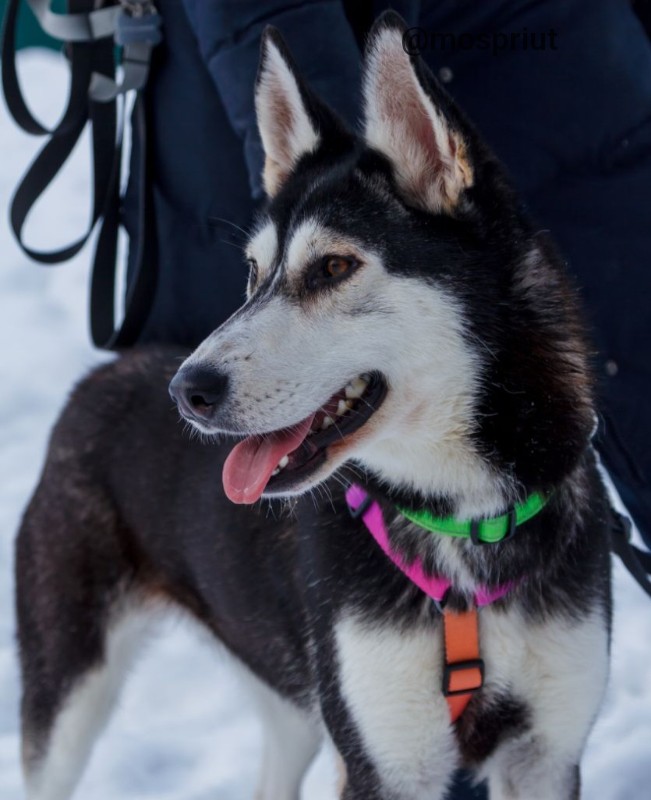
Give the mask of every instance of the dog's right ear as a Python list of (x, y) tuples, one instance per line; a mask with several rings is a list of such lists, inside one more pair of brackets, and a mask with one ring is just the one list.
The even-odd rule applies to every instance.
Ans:
[(472, 136), (454, 103), (435, 81), (418, 55), (411, 56), (405, 46), (406, 24), (395, 12), (386, 12), (377, 21), (370, 32), (366, 49), (364, 84), (365, 116), (365, 135), (367, 143), (387, 157), (393, 168), (398, 188), (409, 202), (430, 212), (454, 214), (466, 190), (475, 184), (475, 173), (470, 144)]
[(343, 124), (331, 110), (311, 92), (303, 80), (285, 43), (277, 29), (269, 25), (263, 33), (261, 45), (261, 57), (255, 89), (255, 103), (258, 126), (265, 154), (263, 181), (266, 193), (270, 197), (275, 196), (301, 158), (319, 149), (323, 141), (345, 131)]

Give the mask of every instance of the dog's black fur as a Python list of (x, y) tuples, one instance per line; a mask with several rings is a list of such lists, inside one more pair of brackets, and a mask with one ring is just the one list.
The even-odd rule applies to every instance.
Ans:
[[(335, 488), (335, 509), (327, 502), (301, 501), (296, 518), (288, 518), (280, 503), (253, 509), (228, 503), (221, 490), (220, 475), (229, 445), (207, 445), (188, 435), (166, 393), (180, 361), (179, 353), (167, 347), (137, 350), (92, 374), (75, 390), (52, 435), (43, 475), (24, 518), (16, 548), (17, 604), (24, 691), (22, 714), (30, 761), (44, 751), (57, 712), (77, 680), (102, 661), (107, 622), (115, 605), (124, 597), (155, 598), (181, 605), (203, 623), (261, 678), (300, 704), (310, 698), (315, 681), (322, 685), (324, 715), (334, 731), (354, 727), (337, 692), (329, 631), (341, 604), (352, 605), (372, 618), (394, 619), (399, 626), (422, 614), (422, 597), (373, 545), (359, 521), (353, 521)], [(469, 549), (468, 562), (486, 584), (528, 574), (517, 598), (531, 616), (583, 614), (598, 590), (605, 619), (610, 620), (609, 557), (599, 533), (609, 512), (589, 454), (578, 469), (588, 473), (590, 506), (584, 534), (567, 537), (567, 518), (578, 505), (570, 488), (561, 489), (545, 512), (527, 524), (513, 541), (481, 550), (481, 560)], [(458, 728), (468, 762), (482, 761), (508, 732), (527, 725), (526, 699), (499, 695), (473, 701)], [(316, 663), (308, 656), (310, 634), (321, 641)], [(414, 534), (404, 532), (406, 554), (418, 549)], [(364, 780), (369, 787), (371, 765), (354, 763)], [(378, 487), (377, 494), (388, 512), (392, 507)], [(463, 597), (449, 600), (463, 608)]]
[[(17, 545), (17, 602), (24, 691), (22, 709), (27, 770), (44, 759), (57, 715), (75, 685), (104, 658), (107, 627), (122, 602), (170, 601), (187, 609), (268, 685), (306, 709), (318, 701), (324, 721), (347, 767), (345, 798), (389, 798), (340, 690), (334, 631), (337, 619), (352, 611), (371, 626), (380, 622), (404, 631), (426, 620), (434, 638), (440, 634), (440, 615), (376, 547), (361, 522), (350, 518), (338, 483), (332, 485), (333, 500), (299, 500), (291, 517), (278, 502), (254, 508), (232, 505), (222, 493), (220, 475), (228, 444), (206, 444), (188, 435), (166, 392), (184, 354), (167, 347), (137, 350), (98, 370), (77, 387), (54, 431), (41, 481), (25, 514)], [(551, 502), (509, 542), (478, 548), (459, 542), (458, 556), (481, 585), (518, 581), (517, 589), (493, 606), (498, 614), (516, 606), (533, 625), (549, 620), (580, 620), (598, 607), (605, 627), (610, 625), (609, 559), (606, 529), (609, 507), (588, 440), (594, 417), (584, 341), (573, 295), (553, 250), (527, 221), (495, 161), (446, 95), (414, 62), (434, 101), (466, 135), (476, 180), (455, 216), (410, 208), (407, 222), (366, 188), (371, 181), (387, 186), (401, 204), (389, 161), (343, 130), (301, 83), (301, 91), (327, 143), (302, 161), (268, 209), (282, 240), (296, 218), (318, 210), (333, 227), (380, 250), (387, 269), (444, 284), (464, 304), (470, 341), (481, 341), (489, 356), (484, 360), (474, 437), (477, 449), (509, 486), (514, 501), (533, 491), (551, 491)], [(480, 766), (504, 740), (523, 735), (532, 725), (529, 699), (492, 684), (488, 683), (456, 725), (461, 758), (470, 766)], [(395, 514), (395, 504), (447, 514), (454, 511), (455, 499), (407, 492), (368, 472), (363, 482), (384, 507), (393, 544), (409, 559), (420, 554), (431, 572), (436, 573), (440, 545)], [(578, 771), (573, 771), (566, 798), (578, 797)], [(454, 608), (466, 608), (469, 598), (454, 592), (449, 601)], [(540, 255), (535, 264), (526, 262), (533, 245)], [(265, 303), (264, 285), (251, 303)]]

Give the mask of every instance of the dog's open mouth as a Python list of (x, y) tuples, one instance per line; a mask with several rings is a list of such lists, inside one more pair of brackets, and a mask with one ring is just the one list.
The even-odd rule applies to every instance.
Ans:
[(249, 504), (258, 500), (265, 491), (274, 494), (283, 494), (302, 482), (326, 461), (328, 446), (341, 441), (362, 427), (379, 407), (385, 398), (387, 385), (382, 376), (375, 372), (358, 376), (336, 393), (314, 413), (296, 425), (266, 434), (249, 437), (235, 446), (226, 460), (223, 471), (223, 483), (226, 494), (233, 503)]

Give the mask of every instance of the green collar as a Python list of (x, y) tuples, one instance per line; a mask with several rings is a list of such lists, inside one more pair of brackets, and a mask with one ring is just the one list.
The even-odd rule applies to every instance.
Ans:
[(452, 517), (442, 518), (433, 516), (430, 512), (423, 510), (413, 511), (398, 507), (399, 512), (412, 522), (431, 532), (453, 537), (470, 538), (475, 544), (496, 543), (509, 538), (515, 534), (516, 528), (538, 514), (545, 506), (549, 498), (539, 492), (534, 492), (522, 503), (517, 504), (505, 514), (487, 519), (459, 521)]

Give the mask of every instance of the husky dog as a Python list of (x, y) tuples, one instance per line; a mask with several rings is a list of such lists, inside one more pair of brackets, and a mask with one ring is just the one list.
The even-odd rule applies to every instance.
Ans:
[[(54, 431), (42, 478), (25, 515), (17, 545), (18, 618), (24, 689), (22, 707), (24, 758), (29, 800), (68, 799), (153, 609), (173, 602), (195, 615), (236, 657), (259, 699), (267, 737), (259, 796), (263, 800), (297, 800), (302, 778), (324, 736), (337, 749), (343, 800), (432, 800), (445, 797), (456, 767), (465, 766), (489, 786), (491, 800), (569, 800), (580, 796), (579, 761), (607, 682), (611, 598), (607, 524), (609, 507), (590, 443), (594, 417), (591, 383), (576, 302), (553, 248), (527, 220), (494, 157), (420, 60), (403, 51), (401, 19), (388, 14), (373, 27), (365, 58), (363, 135), (355, 135), (306, 87), (277, 31), (265, 32), (256, 96), (269, 204), (247, 246), (250, 271), (247, 302), (180, 365), (179, 354), (165, 349), (139, 350), (99, 369), (77, 388)], [(503, 596), (477, 612), (484, 683), (454, 724), (443, 691), (444, 613), (375, 542), (362, 516), (350, 514), (342, 486), (360, 484), (381, 510), (391, 546), (406, 565), (419, 562), (427, 576), (446, 576), (452, 584), (446, 607), (460, 614), (469, 609), (479, 587), (510, 586)], [(510, 538), (491, 544), (436, 534), (411, 521), (417, 513), (460, 521), (493, 519), (538, 492), (547, 503)], [(243, 436), (237, 445), (189, 438), (166, 392), (169, 388), (184, 418), (203, 433)]]

